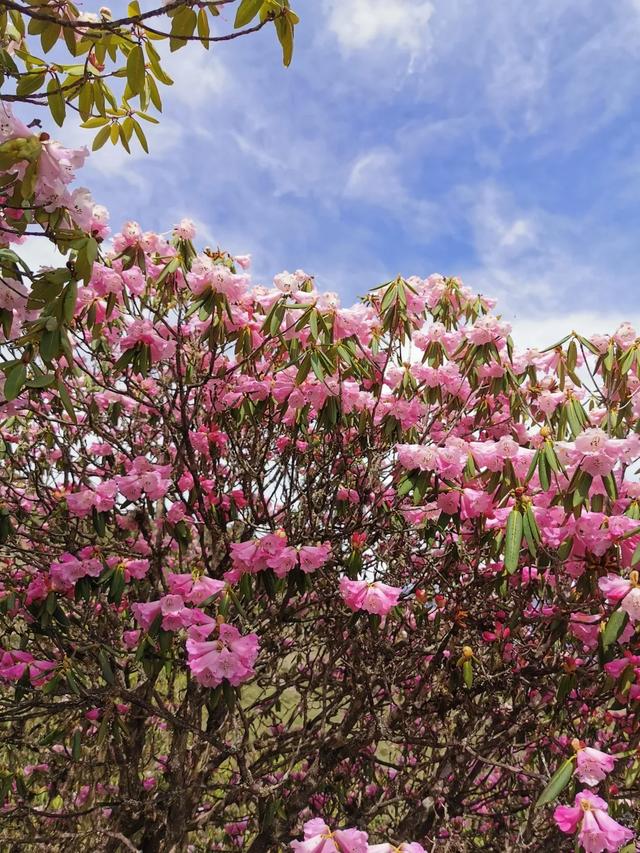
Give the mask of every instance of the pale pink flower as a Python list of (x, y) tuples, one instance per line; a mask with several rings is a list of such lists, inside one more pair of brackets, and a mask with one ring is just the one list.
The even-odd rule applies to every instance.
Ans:
[(303, 546), (299, 548), (299, 553), (300, 567), (304, 573), (310, 573), (325, 565), (331, 554), (331, 544), (328, 542), (314, 546), (310, 545)]
[(398, 603), (401, 587), (393, 587), (382, 582), (374, 582), (351, 580), (343, 576), (340, 581), (340, 592), (343, 599), (349, 608), (355, 611), (364, 610), (370, 613), (384, 616)]
[(322, 818), (317, 818), (306, 822), (303, 829), (304, 835), (304, 841), (291, 841), (291, 849), (297, 853), (367, 853), (367, 833), (354, 828), (332, 831)]
[(193, 240), (196, 234), (196, 227), (192, 220), (184, 217), (178, 224), (174, 226), (173, 231), (174, 236), (184, 240)]
[(586, 747), (578, 750), (577, 755), (577, 765), (575, 774), (582, 783), (592, 786), (596, 785), (605, 778), (607, 774), (613, 771), (615, 763), (615, 757), (592, 747)]
[(196, 605), (200, 604), (212, 596), (219, 594), (226, 586), (225, 582), (204, 576), (197, 577), (192, 574), (177, 574), (169, 573), (167, 577), (170, 593), (182, 596), (184, 600)]
[(259, 640), (255, 633), (242, 636), (234, 626), (224, 623), (219, 626), (219, 640), (202, 641), (187, 639), (188, 664), (194, 678), (202, 685), (208, 687), (218, 686), (225, 679), (235, 687), (253, 676), (253, 666), (259, 650)]
[(640, 587), (638, 584), (638, 573), (634, 571), (630, 573), (630, 578), (626, 579), (616, 575), (610, 574), (599, 579), (598, 584), (606, 599), (610, 603), (615, 603), (620, 602), (620, 608), (627, 613), (630, 619), (634, 622), (640, 621)]
[(559, 805), (554, 812), (554, 819), (562, 832), (567, 833), (574, 833), (579, 826), (578, 840), (582, 845), (586, 853), (616, 853), (620, 847), (633, 837), (633, 832), (619, 824), (608, 815), (608, 805), (604, 800), (586, 789), (576, 795), (573, 807)]

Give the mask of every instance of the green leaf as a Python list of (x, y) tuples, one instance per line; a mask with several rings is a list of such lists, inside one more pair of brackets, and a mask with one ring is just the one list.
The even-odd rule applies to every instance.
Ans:
[(81, 118), (85, 121), (91, 119), (91, 112), (93, 105), (93, 87), (91, 83), (87, 82), (81, 87), (78, 99), (78, 110)]
[(64, 294), (63, 301), (63, 319), (68, 324), (72, 323), (74, 317), (77, 298), (77, 282), (73, 280), (67, 284)]
[(94, 263), (98, 254), (98, 242), (92, 237), (87, 237), (79, 244), (75, 260), (75, 268), (78, 275), (86, 284), (89, 281)]
[(549, 465), (545, 453), (540, 453), (538, 460), (538, 474), (541, 486), (544, 491), (548, 491), (550, 487), (550, 478)]
[(280, 43), (282, 47), (283, 57), (283, 63), (286, 68), (290, 65), (293, 53), (293, 48), (294, 32), (293, 25), (288, 15), (286, 15), (275, 19), (276, 32)]
[(265, 0), (242, 0), (238, 7), (234, 23), (234, 28), (240, 28), (245, 26), (253, 20), (259, 12)]
[(562, 706), (567, 696), (574, 687), (575, 685), (575, 673), (565, 674), (560, 680), (556, 695), (556, 705)]
[(516, 570), (518, 566), (519, 556), (523, 532), (523, 520), (522, 515), (519, 509), (514, 507), (509, 515), (506, 526), (505, 541), (504, 566), (509, 574), (513, 574)]
[(115, 685), (115, 677), (109, 660), (103, 649), (98, 650), (98, 657), (103, 677), (108, 684)]
[(144, 52), (140, 44), (134, 46), (128, 55), (126, 69), (128, 86), (133, 95), (137, 95), (144, 90), (145, 74), (145, 63)]
[(45, 72), (39, 73), (27, 73), (20, 77), (16, 89), (16, 93), (20, 96), (25, 97), (32, 94), (41, 88), (45, 80)]
[(309, 373), (311, 366), (311, 358), (312, 356), (311, 351), (308, 351), (303, 358), (297, 373), (295, 383), (296, 381), (296, 385), (300, 385), (307, 377)]
[(222, 684), (223, 690), (223, 694), (225, 702), (229, 711), (232, 712), (235, 706), (236, 698), (236, 693), (234, 689), (230, 683), (225, 678)]
[(574, 771), (573, 757), (565, 761), (556, 771), (553, 775), (536, 802), (535, 807), (538, 808), (555, 800), (567, 785), (571, 779)]
[(389, 287), (385, 293), (380, 308), (380, 314), (384, 313), (391, 305), (395, 300), (397, 293), (396, 283), (392, 283)]
[(161, 67), (159, 54), (157, 52), (150, 42), (146, 42), (146, 49), (152, 73), (159, 81), (165, 85), (172, 85), (173, 81), (165, 71)]
[(57, 388), (60, 399), (64, 408), (71, 419), (75, 423), (77, 423), (77, 419), (73, 405), (67, 389), (62, 378), (59, 378), (57, 382)]
[(172, 19), (172, 23), (170, 37), (170, 49), (172, 52), (178, 50), (187, 43), (184, 37), (188, 38), (192, 36), (195, 30), (197, 22), (197, 16), (194, 10), (188, 7), (182, 7)]
[(197, 28), (198, 34), (202, 41), (203, 46), (208, 50), (210, 45), (208, 40), (210, 35), (210, 30), (207, 12), (205, 8), (200, 8), (197, 20)]
[(531, 461), (530, 466), (525, 479), (525, 483), (528, 483), (531, 479), (537, 468), (540, 454), (540, 450), (536, 450), (533, 455)]
[(61, 334), (59, 329), (47, 330), (41, 334), (39, 346), (40, 354), (43, 360), (47, 363), (51, 363), (54, 359), (58, 358), (61, 352)]
[(162, 102), (157, 85), (153, 76), (148, 75), (146, 81), (148, 88), (150, 101), (159, 112), (162, 112)]
[(610, 500), (615, 501), (617, 498), (617, 484), (614, 476), (610, 471), (608, 474), (602, 476), (602, 481), (605, 487), (605, 489)]
[(18, 397), (26, 380), (27, 372), (27, 368), (25, 364), (20, 362), (7, 372), (4, 387), (4, 396), (7, 401), (12, 401)]
[(527, 507), (523, 516), (523, 531), (529, 552), (535, 557), (537, 553), (537, 543), (532, 524), (536, 525), (535, 529), (537, 530), (536, 522), (530, 507)]
[(150, 153), (145, 135), (139, 123), (133, 118), (133, 129), (143, 149), (146, 153)]
[(549, 464), (550, 469), (556, 473), (561, 473), (561, 468), (560, 463), (557, 457), (554, 449), (552, 443), (548, 442), (545, 442), (544, 451), (546, 459)]
[(57, 77), (53, 77), (50, 81), (47, 87), (47, 97), (49, 109), (54, 120), (59, 126), (63, 125), (66, 114), (66, 105), (60, 87), (60, 82)]
[(72, 756), (74, 760), (78, 761), (81, 756), (81, 731), (77, 729), (74, 733), (72, 740)]
[(96, 135), (93, 142), (92, 146), (92, 150), (95, 151), (101, 148), (106, 142), (109, 138), (110, 134), (111, 126), (112, 125), (108, 124), (101, 128), (101, 129)]
[(580, 470), (578, 480), (575, 486), (575, 490), (573, 494), (572, 504), (575, 507), (579, 506), (586, 501), (592, 481), (592, 476), (586, 472)]
[(624, 630), (629, 620), (629, 615), (618, 607), (611, 615), (608, 620), (604, 631), (602, 634), (602, 644), (605, 651), (615, 643)]
[(58, 40), (61, 33), (61, 28), (59, 24), (55, 23), (46, 24), (41, 34), (41, 43), (43, 52), (47, 53), (51, 50)]
[(109, 600), (119, 604), (122, 598), (125, 587), (125, 580), (124, 571), (116, 570), (112, 577), (109, 596)]
[(49, 373), (45, 374), (42, 374), (27, 381), (26, 386), (29, 388), (44, 388), (49, 387), (54, 384), (56, 377), (54, 373)]
[(463, 679), (465, 685), (469, 690), (472, 686), (473, 682), (473, 672), (472, 663), (469, 659), (463, 661), (462, 667), (462, 671)]

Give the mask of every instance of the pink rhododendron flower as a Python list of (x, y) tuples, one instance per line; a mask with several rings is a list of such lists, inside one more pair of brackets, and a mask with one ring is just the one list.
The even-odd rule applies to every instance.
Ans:
[[(134, 320), (127, 329), (127, 333), (121, 340), (121, 352), (131, 349), (137, 345), (142, 344), (148, 347), (153, 362), (172, 357), (175, 352), (176, 344), (174, 340), (166, 340), (149, 320)], [(164, 327), (159, 327), (164, 334), (166, 334)]]
[(303, 572), (310, 573), (325, 565), (331, 554), (331, 544), (327, 542), (314, 546), (307, 545), (299, 548), (298, 551), (300, 566)]
[(200, 604), (207, 599), (220, 593), (226, 586), (225, 582), (204, 576), (200, 576), (191, 574), (180, 574), (168, 573), (167, 580), (171, 593), (179, 595), (186, 601), (196, 605)]
[(148, 631), (153, 623), (161, 613), (161, 605), (159, 601), (153, 601), (146, 603), (137, 603), (132, 604), (131, 609), (134, 616), (143, 629)]
[(592, 786), (596, 785), (605, 778), (607, 774), (613, 771), (615, 763), (615, 757), (592, 747), (580, 748), (577, 752), (577, 765), (575, 774), (582, 783)]
[(640, 586), (638, 582), (638, 571), (632, 571), (628, 580), (620, 576), (610, 574), (599, 579), (598, 584), (606, 599), (610, 603), (620, 602), (620, 608), (629, 615), (630, 619), (635, 622), (640, 621)]
[(331, 831), (328, 825), (320, 817), (306, 822), (303, 829), (304, 833), (304, 841), (292, 841), (290, 847), (297, 853), (367, 853), (367, 833), (353, 828)]
[(347, 606), (354, 611), (363, 610), (373, 614), (384, 616), (398, 603), (400, 594), (402, 590), (400, 587), (393, 587), (382, 582), (374, 582), (351, 580), (343, 576), (340, 581), (340, 593)]
[(586, 789), (576, 795), (573, 806), (557, 806), (554, 812), (554, 818), (561, 831), (567, 833), (574, 833), (579, 826), (578, 840), (584, 849), (585, 853), (616, 853), (621, 846), (633, 838), (634, 833), (618, 823), (608, 815), (608, 805), (604, 800)]
[(232, 686), (237, 686), (253, 675), (253, 666), (259, 650), (259, 641), (257, 635), (252, 633), (244, 636), (232, 625), (224, 623), (219, 626), (218, 639), (207, 641), (187, 640), (188, 664), (192, 674), (201, 685), (208, 687), (218, 686), (225, 678)]

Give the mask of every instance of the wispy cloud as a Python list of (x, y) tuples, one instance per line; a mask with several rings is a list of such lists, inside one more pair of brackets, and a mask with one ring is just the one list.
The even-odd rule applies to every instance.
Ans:
[(428, 0), (394, 0), (393, 4), (385, 0), (326, 0), (325, 5), (328, 15), (328, 28), (337, 38), (342, 49), (348, 53), (365, 50), (378, 50), (391, 46), (413, 57), (426, 51), (431, 43), (429, 24), (434, 12), (434, 5)]

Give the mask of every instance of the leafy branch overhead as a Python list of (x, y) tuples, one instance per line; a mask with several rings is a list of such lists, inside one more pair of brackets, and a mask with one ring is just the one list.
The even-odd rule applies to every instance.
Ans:
[(4, 0), (0, 5), (0, 85), (3, 101), (24, 103), (48, 109), (56, 125), (62, 125), (70, 111), (77, 112), (85, 128), (98, 130), (93, 143), (94, 150), (107, 143), (120, 144), (129, 152), (133, 138), (147, 152), (148, 147), (143, 128), (143, 122), (158, 123), (153, 114), (162, 112), (161, 88), (174, 83), (163, 67), (163, 42), (174, 53), (194, 41), (208, 50), (213, 45), (234, 40), (272, 26), (281, 45), (284, 65), (288, 66), (292, 59), (295, 27), (300, 21), (287, 0), (219, 0), (212, 2), (178, 0), (142, 13), (138, 0), (129, 3), (126, 17), (114, 19), (110, 10), (103, 6), (98, 14), (81, 13), (73, 3), (42, 0), (26, 3)]

